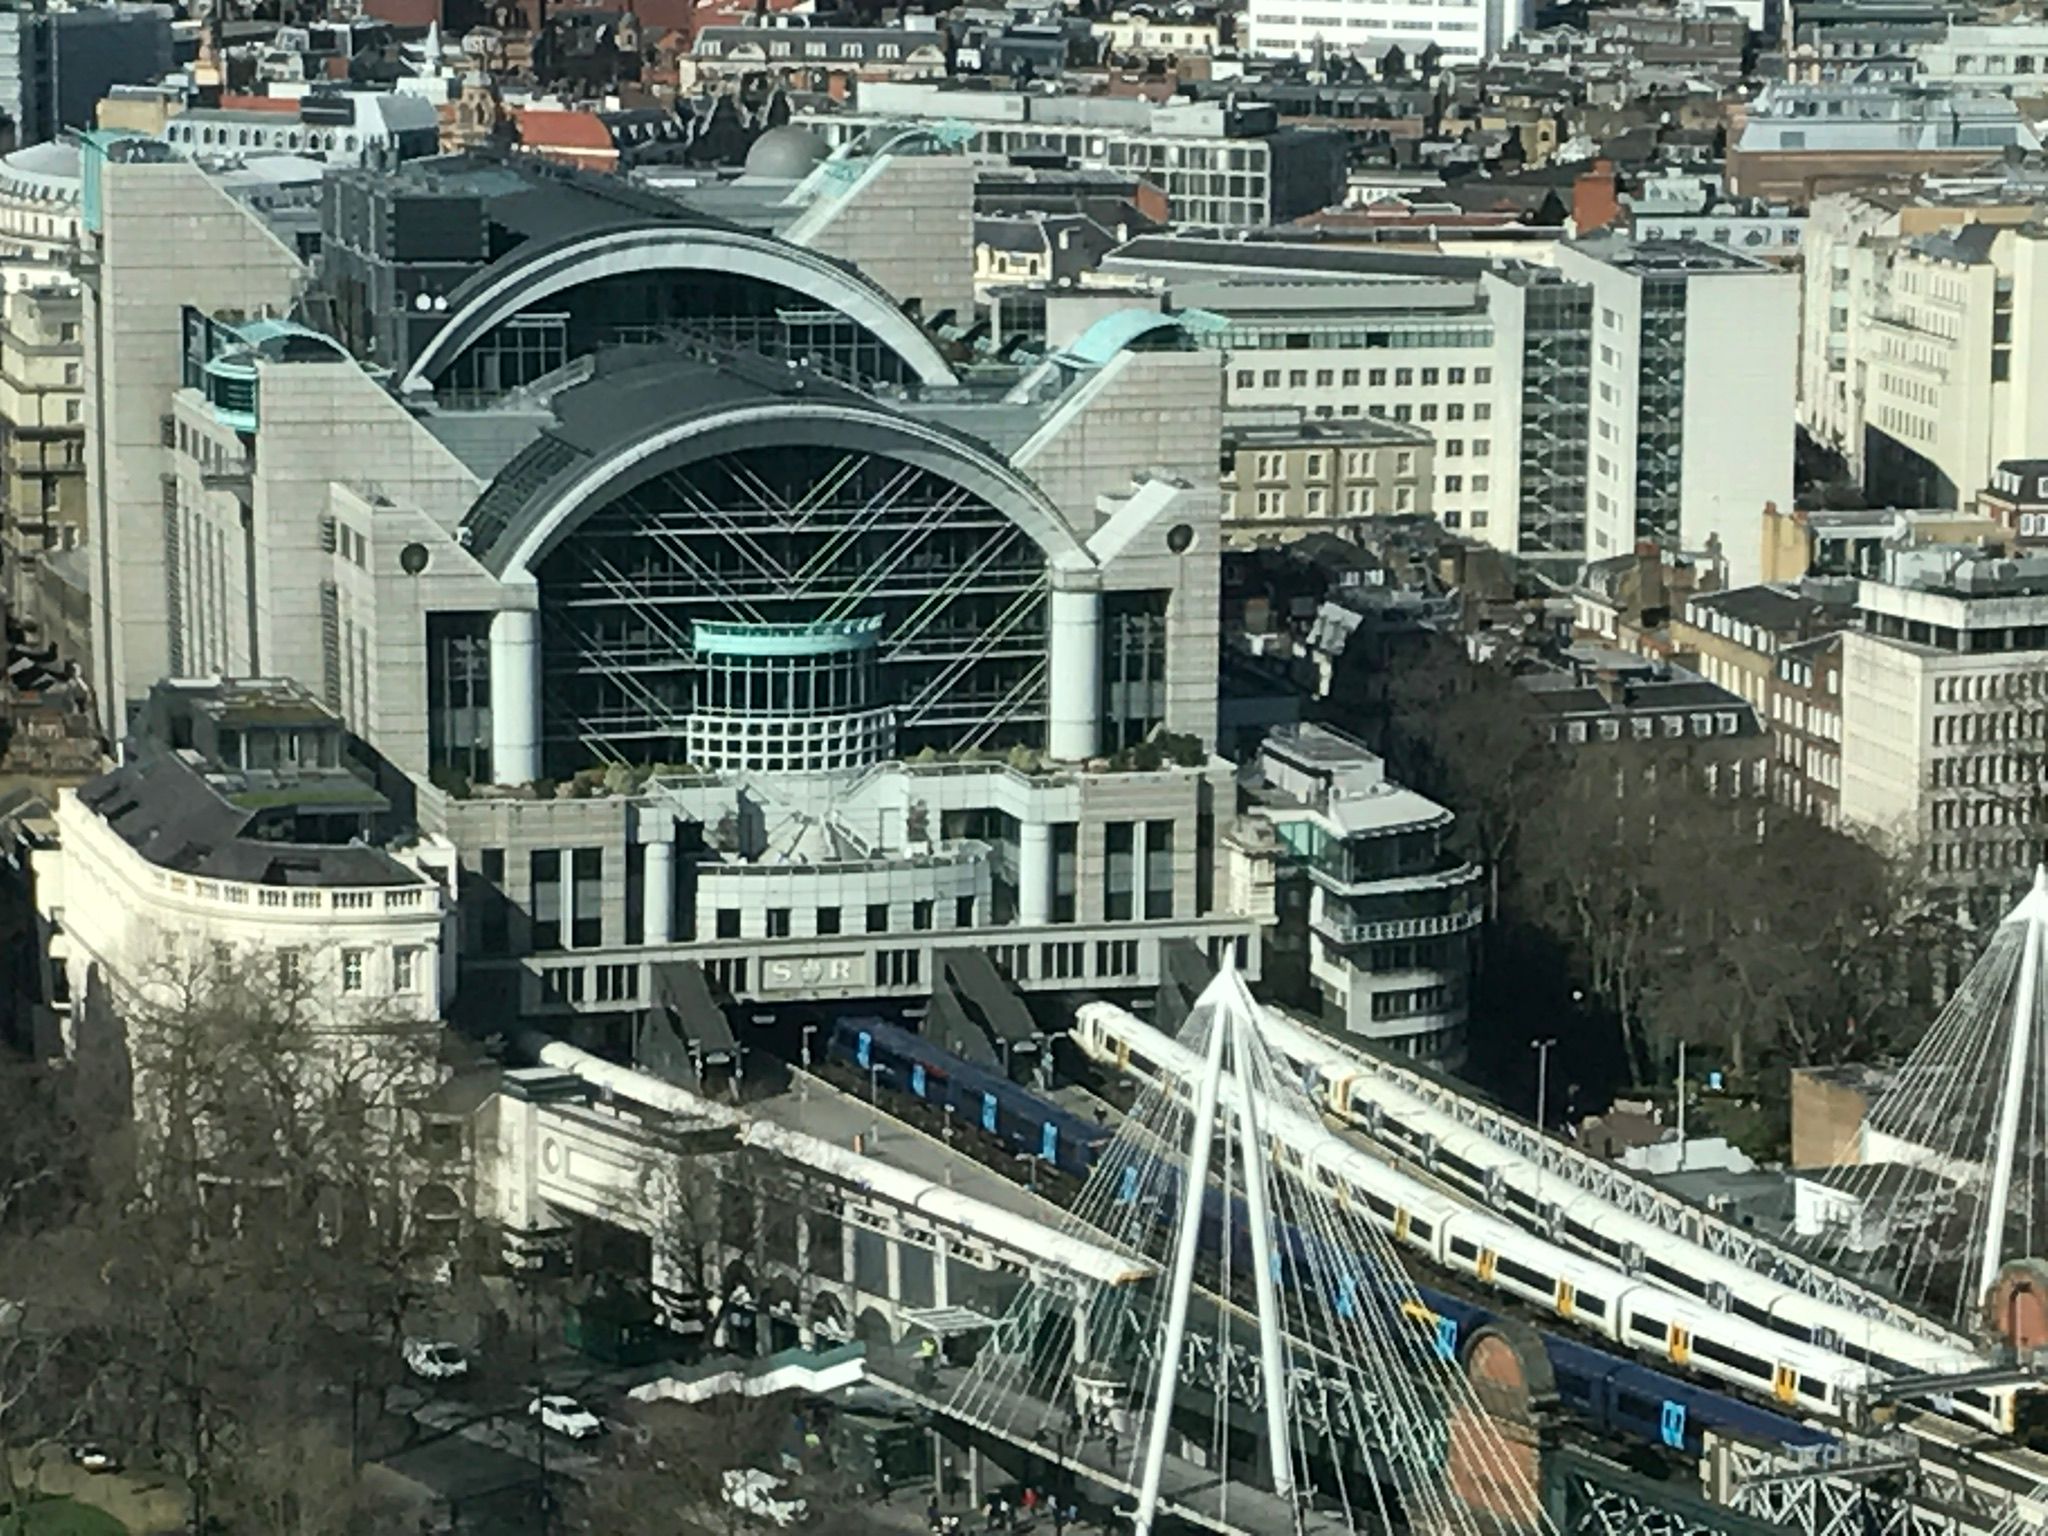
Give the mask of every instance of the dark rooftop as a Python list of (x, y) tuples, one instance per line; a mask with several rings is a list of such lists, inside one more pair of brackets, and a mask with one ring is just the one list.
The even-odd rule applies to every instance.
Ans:
[(1692, 596), (1687, 605), (1687, 622), (1700, 623), (1691, 617), (1693, 610), (1711, 610), (1733, 620), (1778, 635), (1802, 635), (1826, 615), (1826, 607), (1816, 599), (1794, 589), (1763, 584)]
[(157, 867), (200, 876), (265, 885), (308, 887), (417, 885), (425, 877), (377, 849), (361, 845), (314, 845), (267, 841), (241, 835), (257, 815), (224, 799), (182, 755), (165, 753), (131, 762), (81, 786), (79, 801), (102, 816), (115, 833)]

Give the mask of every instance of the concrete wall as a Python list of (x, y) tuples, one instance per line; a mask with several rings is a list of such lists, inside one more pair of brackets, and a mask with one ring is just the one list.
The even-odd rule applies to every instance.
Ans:
[(1762, 510), (1767, 503), (1790, 508), (1794, 490), (1799, 280), (1792, 272), (1746, 272), (1697, 275), (1688, 280), (1680, 536), (1686, 550), (1704, 550), (1710, 536), (1717, 536), (1727, 560), (1729, 586), (1740, 587), (1763, 580)]
[(169, 471), (161, 422), (181, 381), (181, 307), (261, 313), (285, 311), (306, 275), (295, 254), (194, 165), (174, 164), (106, 164), (101, 171), (101, 226), (84, 302), (87, 486), (97, 635), (94, 682), (103, 727), (112, 738), (124, 735), (127, 706), (169, 671), (164, 558), (164, 474)]
[(973, 190), (976, 164), (962, 155), (890, 156), (844, 198), (822, 226), (804, 242), (810, 248), (855, 265), (901, 303), (917, 302), (927, 318), (949, 309), (961, 320), (972, 316), (974, 301)]

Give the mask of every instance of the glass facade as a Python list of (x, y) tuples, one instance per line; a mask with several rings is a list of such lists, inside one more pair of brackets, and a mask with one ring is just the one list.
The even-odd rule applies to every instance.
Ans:
[(1592, 299), (1588, 288), (1559, 281), (1535, 281), (1527, 290), (1522, 365), (1522, 445), (1519, 544), (1524, 555), (1584, 554), (1586, 538)]
[(826, 373), (864, 383), (902, 383), (914, 380), (915, 372), (888, 347), (838, 311), (820, 308), (815, 300), (780, 285), (737, 273), (690, 270), (624, 273), (587, 282), (500, 323), (463, 351), (436, 380), (441, 401), (457, 407), (484, 403), (610, 344), (656, 342), (678, 335), (699, 337), (778, 359), (803, 359)]
[[(848, 702), (833, 720), (892, 718), (897, 752), (1043, 744), (1046, 721), (1046, 569), (1042, 551), (1010, 517), (934, 471), (881, 455), (818, 446), (740, 451), (655, 475), (594, 512), (535, 569), (542, 592), (544, 771), (558, 777), (596, 761), (687, 763), (701, 721), (740, 721), (746, 733), (765, 738), (768, 722), (752, 712), (787, 710), (780, 718), (803, 724), (806, 710)], [(873, 628), (868, 660), (822, 656), (749, 658), (697, 639), (729, 627), (844, 625), (856, 619)], [(804, 739), (830, 754), (832, 722), (809, 718)]]
[(429, 762), (436, 773), (458, 775), (475, 784), (491, 781), (491, 729), (488, 613), (435, 613), (427, 617)]
[(1103, 678), (1104, 746), (1111, 750), (1144, 741), (1165, 718), (1167, 663), (1167, 608), (1170, 595), (1163, 591), (1110, 593), (1104, 596)]
[(1639, 361), (1636, 471), (1634, 487), (1637, 535), (1679, 547), (1685, 381), (1686, 282), (1684, 277), (1647, 277), (1643, 280)]

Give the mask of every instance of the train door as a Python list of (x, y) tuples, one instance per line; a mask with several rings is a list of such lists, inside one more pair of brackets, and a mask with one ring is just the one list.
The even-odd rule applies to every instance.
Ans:
[(1555, 1302), (1557, 1313), (1568, 1320), (1574, 1316), (1575, 1306), (1575, 1288), (1569, 1280), (1560, 1279), (1557, 1283)]
[(1791, 1403), (1797, 1401), (1799, 1380), (1798, 1373), (1794, 1368), (1783, 1364), (1775, 1364), (1773, 1374), (1773, 1394), (1780, 1402)]
[(1492, 1250), (1482, 1249), (1479, 1255), (1476, 1271), (1477, 1277), (1481, 1282), (1490, 1284), (1494, 1282), (1498, 1261), (1497, 1254)]
[(1409, 1241), (1410, 1233), (1410, 1217), (1407, 1209), (1403, 1207), (1396, 1210), (1394, 1228), (1394, 1234), (1397, 1242), (1405, 1243)]
[(1116, 1047), (1116, 1062), (1119, 1073), (1128, 1073), (1130, 1064), (1131, 1050), (1129, 1043), (1123, 1040), (1118, 1040)]
[(1692, 1341), (1689, 1329), (1675, 1323), (1669, 1326), (1667, 1336), (1668, 1356), (1674, 1363), (1684, 1366), (1690, 1363)]

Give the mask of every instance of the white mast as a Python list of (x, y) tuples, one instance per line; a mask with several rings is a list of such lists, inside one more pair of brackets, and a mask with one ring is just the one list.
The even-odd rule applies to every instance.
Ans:
[(1991, 1184), (1984, 1217), (1983, 1249), (1978, 1296), (1987, 1297), (2002, 1264), (2006, 1219), (2034, 1025), (2043, 924), (2048, 922), (2048, 869), (2038, 866), (2032, 890), (2005, 919), (2005, 924), (2024, 923), (2023, 946), (2012, 1005), (2013, 1017), (1996, 1137), (1990, 1166)]

